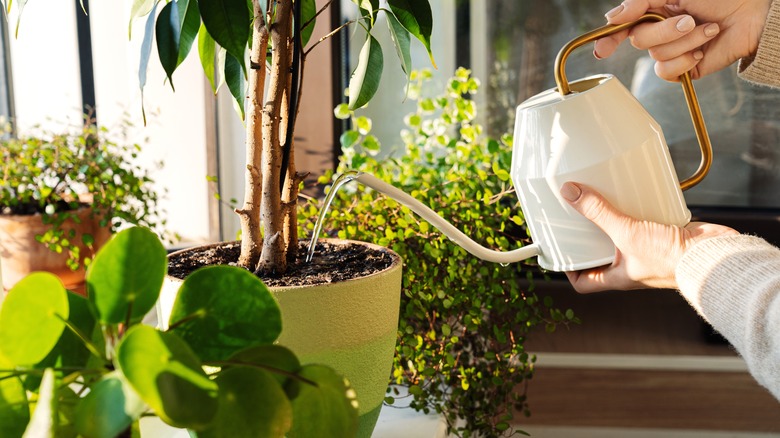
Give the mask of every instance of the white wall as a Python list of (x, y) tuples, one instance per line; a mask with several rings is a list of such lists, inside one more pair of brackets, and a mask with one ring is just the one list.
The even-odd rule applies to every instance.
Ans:
[[(128, 42), (128, 26), (131, 1), (91, 1), (90, 19), (92, 32), (96, 106), (99, 125), (113, 128), (125, 115), (138, 127), (134, 141), (140, 142), (147, 137), (141, 159), (147, 165), (162, 160), (165, 168), (152, 174), (160, 191), (168, 189), (168, 196), (161, 202), (168, 213), (169, 229), (181, 235), (183, 242), (204, 242), (210, 240), (210, 233), (206, 158), (207, 134), (207, 106), (213, 103), (197, 58), (197, 48), (173, 76), (176, 94), (164, 82), (165, 77), (154, 50), (150, 60), (144, 97), (148, 124), (144, 129), (141, 113), (141, 96), (138, 84), (138, 66), (144, 19), (134, 22), (132, 40)], [(22, 133), (39, 124), (55, 129), (64, 126), (78, 126), (81, 120), (81, 98), (75, 18), (76, 8), (73, 1), (56, 1), (34, 0), (28, 2), (23, 14), (18, 39), (11, 38), (12, 68), (18, 127)], [(12, 33), (15, 20), (13, 13), (9, 20)]]

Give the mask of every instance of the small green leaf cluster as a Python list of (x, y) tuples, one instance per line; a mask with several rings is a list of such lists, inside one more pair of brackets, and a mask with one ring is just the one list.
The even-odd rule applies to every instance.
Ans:
[(95, 437), (136, 436), (140, 416), (155, 415), (171, 426), (196, 431), (199, 437), (253, 436), (258, 437), (307, 437), (316, 436), (340, 438), (354, 435), (357, 425), (357, 412), (353, 389), (332, 369), (317, 365), (302, 365), (291, 351), (274, 343), (281, 331), (281, 315), (278, 304), (262, 281), (248, 271), (232, 266), (210, 266), (194, 272), (184, 282), (175, 301), (168, 330), (164, 331), (140, 323), (157, 301), (167, 269), (167, 253), (157, 236), (146, 228), (134, 227), (117, 233), (97, 255), (87, 274), (88, 299), (65, 290), (58, 278), (48, 273), (33, 273), (12, 287), (0, 311), (0, 436), (11, 438), (24, 436)]
[[(392, 382), (407, 386), (415, 409), (442, 413), (460, 436), (501, 436), (516, 432), (510, 427), (515, 412), (528, 412), (524, 383), (533, 376), (535, 356), (524, 348), (525, 339), (537, 328), (555, 329), (559, 325), (578, 321), (573, 312), (557, 310), (548, 296), (542, 299), (533, 291), (532, 274), (541, 272), (532, 260), (507, 266), (482, 261), (467, 253), (399, 203), (362, 187), (346, 186), (338, 194), (324, 224), (330, 235), (373, 242), (392, 248), (404, 258), (403, 298)], [(430, 90), (430, 71), (412, 71), (409, 96), (417, 102), (417, 110), (404, 118), (406, 127), (401, 133), (405, 153), (380, 160), (374, 156), (379, 141), (369, 133), (371, 124), (342, 106), (335, 109), (336, 117), (351, 118), (353, 128), (342, 136), (344, 152), (336, 172), (351, 170), (368, 172), (416, 197), (475, 240), (497, 250), (512, 250), (529, 242), (524, 220), (510, 182), (512, 135), (494, 139), (486, 136), (476, 119), (476, 103), (470, 98), (478, 91), (479, 81), (461, 67), (447, 83), (445, 91), (437, 96), (423, 96), (423, 90)], [(300, 226), (309, 231), (319, 209), (314, 201), (301, 211)], [(524, 290), (520, 284), (525, 278), (529, 287)], [(320, 182), (327, 183), (332, 175), (326, 175)], [(393, 403), (392, 393), (385, 401)]]
[[(79, 221), (75, 211), (84, 206), (90, 206), (100, 219), (100, 225), (114, 230), (121, 225), (130, 224), (155, 228), (163, 235), (165, 223), (164, 213), (158, 205), (161, 195), (154, 186), (150, 171), (136, 163), (142, 147), (136, 143), (113, 140), (107, 128), (87, 124), (73, 133), (56, 133), (41, 131), (18, 138), (10, 138), (0, 141), (0, 159), (3, 163), (0, 175), (0, 215), (26, 215), (41, 214), (44, 222), (49, 228), (38, 240), (55, 252), (69, 254), (69, 266), (74, 270), (78, 269), (82, 261), (89, 263), (89, 255), (80, 254), (79, 243), (90, 249), (94, 240), (92, 235), (82, 235), (83, 242), (74, 242), (75, 230), (63, 225), (68, 221)], [(6, 125), (3, 130), (9, 136), (10, 126)], [(124, 133), (129, 126), (125, 126), (116, 133)]]

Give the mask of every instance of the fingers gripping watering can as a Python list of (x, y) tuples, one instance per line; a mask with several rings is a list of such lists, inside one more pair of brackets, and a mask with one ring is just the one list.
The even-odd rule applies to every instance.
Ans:
[(689, 222), (691, 216), (681, 192), (700, 182), (708, 172), (712, 159), (712, 151), (690, 76), (687, 72), (680, 78), (702, 154), (700, 166), (694, 175), (679, 183), (661, 128), (622, 84), (613, 75), (599, 75), (569, 82), (565, 74), (566, 59), (577, 47), (645, 21), (660, 21), (665, 18), (656, 14), (646, 14), (635, 22), (621, 25), (607, 25), (576, 38), (561, 49), (555, 63), (556, 86), (529, 99), (517, 107), (511, 175), (534, 244), (513, 251), (499, 252), (483, 248), (409, 195), (367, 174), (360, 174), (355, 179), (386, 194), (411, 208), (472, 254), (489, 261), (509, 263), (537, 256), (540, 265), (546, 269), (558, 271), (580, 270), (608, 264), (614, 260), (615, 248), (610, 238), (595, 225), (571, 208), (558, 192), (566, 181), (583, 182), (603, 194), (608, 201), (622, 211), (636, 218), (681, 226)]

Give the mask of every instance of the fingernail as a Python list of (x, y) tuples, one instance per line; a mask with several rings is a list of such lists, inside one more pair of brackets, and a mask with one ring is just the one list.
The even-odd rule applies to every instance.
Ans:
[(624, 6), (625, 5), (621, 4), (607, 12), (605, 15), (606, 18), (609, 19), (613, 18), (620, 14), (624, 9)]
[(676, 27), (678, 31), (683, 32), (688, 32), (694, 29), (695, 25), (694, 19), (690, 16), (685, 16), (677, 22)]
[(597, 52), (595, 48), (594, 47), (593, 54), (593, 55), (596, 59), (601, 60), (602, 58)]
[(699, 50), (693, 53), (693, 55), (694, 59), (698, 61), (699, 60), (701, 60), (704, 56), (704, 55), (703, 51)]
[(578, 199), (582, 193), (580, 188), (576, 185), (572, 183), (568, 182), (561, 187), (560, 193), (562, 197), (569, 201), (574, 201)]
[(719, 33), (719, 28), (718, 24), (714, 23), (712, 23), (705, 26), (704, 31), (705, 36), (709, 37), (713, 37)]

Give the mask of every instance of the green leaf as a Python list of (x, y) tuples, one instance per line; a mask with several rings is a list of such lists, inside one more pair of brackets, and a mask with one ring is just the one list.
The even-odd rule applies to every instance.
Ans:
[(204, 25), (201, 23), (198, 34), (198, 48), (200, 61), (205, 74), (208, 79), (214, 93), (216, 94), (217, 90), (217, 84), (215, 74), (216, 52), (216, 44), (212, 37), (208, 33)]
[(77, 405), (75, 411), (75, 427), (79, 434), (88, 437), (112, 437), (119, 436), (121, 432), (128, 428), (146, 409), (146, 405), (126, 381), (122, 380), (120, 372), (115, 371), (105, 375), (100, 381), (90, 387), (90, 391)]
[(64, 321), (69, 317), (69, 311), (67, 293), (58, 277), (46, 272), (36, 272), (19, 281), (9, 292), (0, 310), (0, 348), (7, 359), (18, 366), (31, 366), (43, 360), (57, 343), (65, 327)]
[[(43, 360), (36, 365), (35, 369), (56, 368), (87, 368), (91, 353), (82, 340), (71, 329), (66, 329), (62, 333), (57, 343)], [(96, 321), (92, 313), (87, 299), (68, 290), (67, 296), (69, 311), (69, 320), (74, 327), (87, 337), (94, 333)], [(32, 375), (28, 375), (25, 383), (27, 388), (36, 387), (41, 383)]]
[(178, 61), (178, 66), (182, 63), (189, 53), (194, 42), (198, 34), (201, 23), (199, 12), (197, 5), (197, 0), (178, 0), (179, 6), (179, 16), (180, 36), (178, 52), (179, 56)]
[(47, 368), (44, 372), (43, 379), (39, 391), (36, 405), (30, 421), (22, 438), (55, 438), (58, 424), (57, 417), (57, 398), (55, 397), (56, 387), (55, 374), (51, 368)]
[(301, 7), (301, 26), (306, 26), (301, 29), (301, 44), (304, 48), (310, 39), (316, 24), (316, 17), (317, 9), (316, 0), (302, 0)]
[(430, 40), (433, 29), (433, 19), (430, 5), (428, 0), (387, 0), (391, 10), (400, 23), (408, 32), (422, 43), (428, 52), (433, 66), (437, 67), (432, 53)]
[(218, 44), (226, 49), (228, 53), (238, 60), (243, 60), (251, 30), (251, 15), (245, 2), (232, 0), (199, 0), (198, 5), (201, 17), (209, 33)]
[[(18, 437), (23, 435), (26, 426), (30, 419), (29, 407), (25, 389), (21, 381), (18, 377), (11, 377), (0, 373), (0, 436), (5, 437)], [(0, 354), (0, 370), (8, 370), (13, 368), (14, 364)]]
[(241, 268), (223, 265), (204, 267), (188, 276), (180, 288), (170, 316), (170, 326), (174, 332), (187, 342), (201, 359), (206, 362), (224, 360), (238, 351), (252, 346), (273, 343), (281, 332), (281, 312), (275, 299), (262, 281), (255, 275)]
[(359, 55), (358, 64), (350, 79), (349, 92), (349, 109), (354, 110), (363, 106), (372, 98), (378, 89), (383, 67), (383, 56), (381, 47), (379, 43), (373, 36), (369, 34)]
[(181, 31), (179, 26), (180, 20), (179, 18), (178, 1), (171, 1), (164, 6), (159, 15), (156, 22), (156, 39), (159, 59), (172, 87), (173, 88), (172, 75), (178, 65), (180, 35)]
[(362, 145), (364, 149), (370, 152), (378, 152), (381, 146), (376, 136), (372, 135), (368, 135), (363, 139)]
[(359, 6), (360, 11), (361, 15), (365, 17), (364, 20), (370, 30), (373, 27), (375, 19), (379, 9), (379, 0), (352, 0), (352, 2)]
[[(198, 434), (199, 438), (235, 437), (244, 436), (250, 431), (252, 436), (283, 438), (291, 426), (293, 413), (291, 404), (281, 386), (268, 372), (256, 368), (236, 367), (221, 372), (215, 381), (219, 387), (219, 407), (214, 420), (208, 428)], [(303, 422), (308, 422), (308, 418), (299, 418)]]
[(284, 384), (288, 377), (278, 371), (289, 373), (297, 373), (301, 367), (300, 362), (292, 351), (284, 347), (277, 345), (261, 345), (242, 350), (236, 353), (229, 358), (229, 362), (239, 364), (245, 364), (265, 369), (271, 373), (280, 384)]
[(400, 23), (393, 13), (386, 14), (388, 26), (390, 30), (391, 35), (400, 63), (400, 67), (407, 77), (407, 84), (409, 83), (412, 66), (410, 48), (410, 34)]
[(91, 265), (86, 277), (88, 294), (101, 322), (115, 324), (128, 320), (132, 322), (140, 321), (155, 305), (167, 270), (167, 252), (155, 234), (146, 228), (136, 227), (126, 229), (116, 234), (98, 253)]
[(294, 419), (306, 419), (293, 422), (293, 426), (287, 436), (291, 438), (305, 438), (309, 437), (328, 438), (340, 438), (348, 436), (355, 436), (357, 425), (357, 405), (356, 394), (346, 380), (330, 368), (320, 365), (307, 365), (302, 368), (298, 375), (310, 381), (314, 382), (317, 386), (291, 379), (289, 384), (295, 388), (287, 392), (297, 394), (292, 402)]
[(156, 4), (157, 0), (134, 0), (132, 5), (131, 10), (130, 18), (128, 26), (128, 39), (130, 39), (132, 34), (132, 26), (134, 19), (144, 16), (150, 13), (155, 4)]
[(354, 146), (359, 139), (360, 135), (357, 131), (351, 130), (346, 130), (340, 137), (340, 143), (343, 148), (348, 148)]
[(352, 114), (347, 104), (343, 103), (337, 105), (334, 110), (334, 114), (337, 119), (345, 120), (349, 118)]
[(144, 36), (142, 41), (138, 73), (139, 77), (139, 87), (141, 91), (141, 106), (144, 123), (146, 125), (146, 119), (143, 101), (143, 90), (146, 85), (148, 65), (151, 55), (157, 6), (159, 2), (155, 1), (152, 11), (149, 14), (145, 25)]
[(116, 362), (119, 369), (136, 392), (163, 421), (176, 427), (184, 427), (198, 430), (206, 427), (214, 416), (217, 408), (217, 385), (206, 376), (196, 355), (183, 340), (173, 333), (164, 333), (146, 325), (136, 325), (129, 330), (116, 348)]
[(244, 107), (245, 103), (245, 91), (244, 93), (245, 84), (242, 65), (229, 51), (226, 54), (224, 69), (224, 74), (225, 80), (237, 106), (239, 115), (243, 121), (245, 117), (245, 111)]

